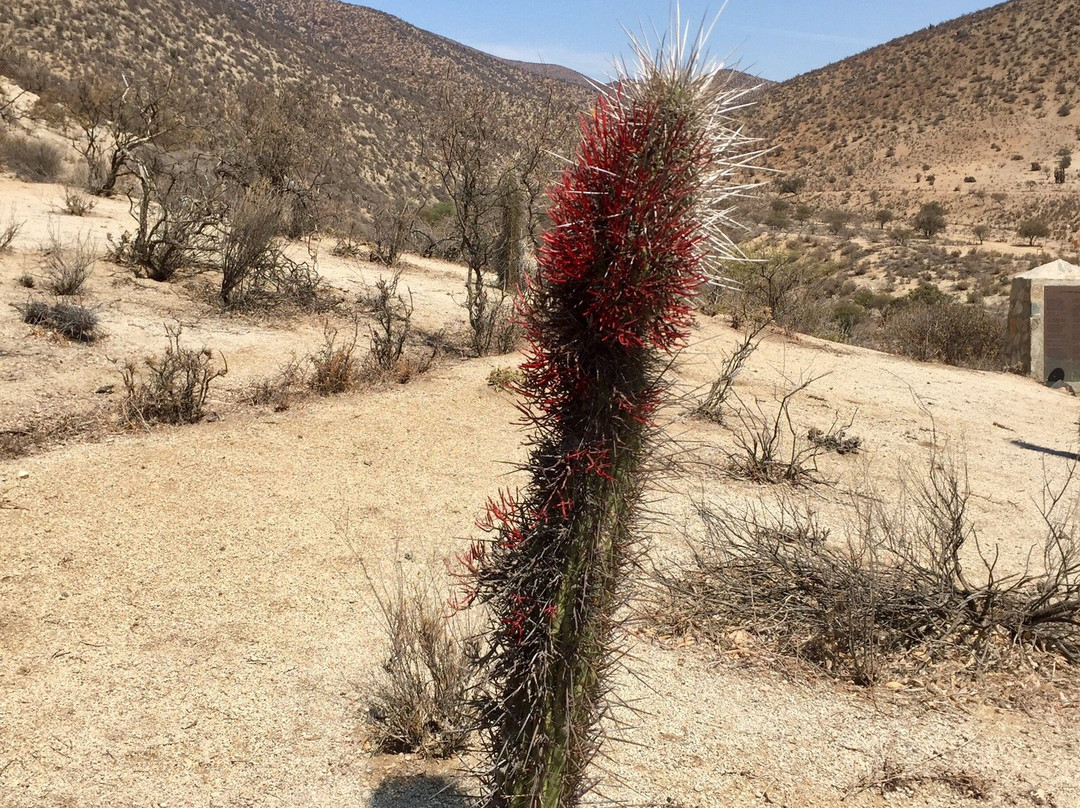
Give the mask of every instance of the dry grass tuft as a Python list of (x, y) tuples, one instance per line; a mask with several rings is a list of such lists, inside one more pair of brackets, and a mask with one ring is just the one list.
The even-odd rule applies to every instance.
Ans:
[(79, 235), (71, 241), (65, 241), (57, 229), (51, 227), (48, 241), (44, 247), (46, 286), (51, 293), (60, 296), (72, 296), (78, 294), (93, 270), (97, 255), (96, 247), (89, 235)]
[(370, 703), (369, 714), (378, 750), (388, 753), (412, 752), (429, 757), (446, 758), (464, 749), (476, 719), (471, 706), (470, 695), (477, 682), (478, 671), (473, 650), (461, 631), (459, 615), (446, 616), (447, 607), (428, 588), (406, 584), (399, 578), (395, 592), (380, 602), (389, 636), (390, 646)]

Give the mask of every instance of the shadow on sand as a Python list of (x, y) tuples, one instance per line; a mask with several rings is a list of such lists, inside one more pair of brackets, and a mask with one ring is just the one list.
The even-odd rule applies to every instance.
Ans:
[(1045, 447), (1020, 440), (1013, 440), (1009, 442), (1018, 447), (1056, 457), (1072, 460), (1080, 460), (1080, 456), (1072, 452)]
[(446, 777), (426, 775), (389, 777), (381, 782), (372, 796), (370, 808), (467, 808), (470, 804), (466, 794), (462, 792), (453, 780)]

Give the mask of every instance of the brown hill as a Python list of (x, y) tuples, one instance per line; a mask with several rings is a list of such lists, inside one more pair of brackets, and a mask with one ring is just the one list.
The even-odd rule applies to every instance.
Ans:
[(1064, 185), (1055, 185), (1053, 171), (1061, 157), (1076, 146), (1080, 123), (1080, 54), (1073, 45), (1080, 30), (1080, 4), (1073, 0), (1014, 0), (909, 35), (768, 89), (752, 115), (753, 129), (776, 146), (770, 165), (805, 176), (809, 190), (836, 194), (836, 203), (863, 204), (872, 191), (888, 202), (912, 205), (929, 197), (943, 200), (972, 220), (1017, 215), (1020, 210), (1048, 214), (1064, 225), (1080, 226), (1075, 194), (1079, 178), (1070, 170)]
[(0, 5), (0, 74), (9, 75), (25, 88), (54, 97), (64, 92), (64, 83), (88, 74), (109, 79), (170, 73), (198, 97), (208, 118), (221, 114), (233, 92), (250, 83), (309, 87), (335, 99), (343, 177), (353, 178), (362, 198), (374, 198), (399, 185), (415, 191), (424, 184), (418, 172), (419, 148), (418, 123), (432, 114), (445, 87), (456, 90), (485, 89), (505, 94), (518, 103), (526, 103), (550, 91), (575, 103), (585, 103), (592, 94), (579, 85), (535, 73), (422, 30), (387, 14), (331, 0), (288, 2), (277, 0), (187, 0), (165, 4), (142, 0), (71, 0), (66, 9), (32, 0), (13, 0)]

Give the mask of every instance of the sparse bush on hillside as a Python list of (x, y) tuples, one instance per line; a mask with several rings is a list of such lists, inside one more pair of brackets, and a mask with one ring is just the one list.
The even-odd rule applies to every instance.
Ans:
[(1037, 238), (1046, 238), (1050, 233), (1050, 227), (1042, 217), (1031, 217), (1022, 221), (1017, 228), (1017, 234), (1022, 238), (1027, 239), (1028, 246), (1034, 246)]
[(229, 372), (227, 363), (223, 357), (219, 368), (214, 361), (212, 351), (206, 347), (196, 351), (180, 345), (182, 328), (178, 325), (165, 327), (169, 345), (163, 355), (145, 358), (141, 367), (133, 359), (126, 362), (120, 371), (127, 395), (121, 405), (122, 416), (130, 423), (153, 424), (194, 424), (203, 418), (211, 383)]
[(785, 175), (775, 180), (774, 185), (776, 189), (777, 193), (784, 195), (798, 195), (806, 188), (806, 181), (805, 177), (794, 175)]
[(1005, 316), (1000, 312), (993, 312), (981, 306), (955, 302), (948, 299), (942, 302), (912, 302), (902, 306), (889, 316), (878, 337), (881, 344), (888, 350), (923, 361), (938, 361), (946, 364), (982, 368), (998, 367), (1000, 363), (1006, 331)]
[[(452, 202), (452, 227), (462, 261), (467, 265), (465, 305), (473, 334), (470, 341), (473, 352), (504, 352), (513, 344), (512, 330), (506, 326), (510, 306), (505, 300), (509, 288), (506, 256), (536, 245), (545, 202), (543, 189), (559, 164), (554, 155), (563, 152), (571, 138), (573, 113), (552, 91), (538, 104), (526, 109), (516, 109), (512, 99), (495, 90), (469, 91), (448, 88), (441, 96), (439, 110), (425, 130), (429, 170), (437, 177)], [(486, 287), (486, 274), (500, 272), (501, 300), (494, 301)]]
[(80, 217), (88, 215), (93, 209), (96, 203), (80, 189), (69, 187), (65, 187), (63, 193), (61, 209), (65, 214)]
[(985, 225), (977, 225), (973, 227), (972, 232), (979, 245), (983, 245), (985, 238), (989, 235), (990, 229)]
[(421, 205), (405, 198), (388, 201), (377, 208), (374, 214), (373, 236), (374, 248), (371, 253), (371, 260), (381, 263), (387, 267), (395, 266), (403, 252), (408, 248), (413, 236)]
[(469, 349), (475, 356), (500, 355), (508, 353), (514, 350), (521, 336), (521, 329), (516, 318), (514, 308), (514, 298), (501, 290), (490, 289), (484, 284), (477, 288), (467, 287), (464, 305), (469, 319)]
[(10, 135), (0, 132), (0, 164), (10, 170), (20, 179), (29, 182), (56, 182), (60, 177), (63, 170), (63, 161), (60, 151), (54, 146), (43, 141), (25, 138), (17, 135)]
[(846, 211), (838, 209), (832, 209), (821, 212), (820, 217), (822, 221), (833, 235), (841, 235), (852, 219), (852, 214)]
[(938, 233), (944, 230), (946, 226), (945, 211), (942, 205), (936, 202), (930, 202), (922, 205), (912, 222), (913, 227), (927, 238), (931, 238)]
[(749, 262), (730, 262), (723, 271), (740, 286), (740, 291), (732, 297), (733, 326), (740, 327), (742, 323), (753, 323), (765, 317), (790, 330), (807, 331), (813, 320), (821, 314), (816, 288), (821, 279), (830, 274), (831, 266), (811, 255), (792, 249), (769, 249), (759, 253), (751, 253)]
[(351, 334), (341, 335), (338, 329), (331, 326), (328, 322), (324, 324), (322, 346), (310, 358), (311, 372), (307, 379), (308, 389), (321, 396), (337, 395), (351, 390), (358, 382), (361, 371), (361, 360), (356, 354), (356, 349), (359, 330), (359, 321), (354, 318), (352, 325)]
[(699, 416), (716, 423), (724, 423), (724, 409), (736, 379), (747, 361), (760, 342), (759, 336), (765, 327), (765, 323), (759, 323), (747, 330), (721, 365), (717, 378), (713, 381), (704, 397), (693, 411)]
[(243, 191), (232, 209), (218, 241), (217, 251), (222, 271), (220, 299), (227, 308), (239, 308), (286, 303), (305, 308), (317, 308), (320, 304), (321, 278), (313, 264), (295, 261), (286, 255), (279, 242), (283, 211), (281, 198), (263, 181)]
[(734, 448), (727, 451), (731, 471), (735, 476), (764, 484), (788, 483), (798, 485), (820, 481), (816, 460), (826, 451), (824, 447), (805, 438), (794, 425), (791, 409), (796, 397), (817, 379), (808, 377), (784, 391), (776, 391), (770, 404), (755, 397), (752, 404), (744, 400), (732, 390), (728, 390), (735, 404), (731, 405)]
[(876, 211), (874, 215), (874, 219), (877, 223), (880, 229), (884, 229), (885, 225), (892, 221), (894, 217), (892, 210), (885, 208), (883, 208)]
[(369, 366), (379, 378), (392, 378), (401, 383), (408, 381), (412, 376), (425, 372), (430, 366), (434, 353), (422, 362), (406, 355), (406, 345), (412, 330), (411, 320), (413, 312), (412, 294), (407, 290), (404, 296), (398, 293), (400, 270), (388, 279), (380, 278), (376, 283), (376, 291), (369, 303), (375, 319), (374, 327), (369, 328), (370, 338)]
[(284, 86), (252, 81), (238, 92), (229, 106), (222, 135), (227, 144), (218, 171), (243, 187), (264, 186), (275, 199), (280, 232), (294, 240), (315, 231), (322, 213), (322, 207), (333, 182), (334, 169), (342, 143), (340, 136), (341, 121), (330, 91), (326, 87), (296, 84)]
[(176, 138), (184, 125), (184, 109), (186, 102), (179, 94), (171, 78), (143, 77), (133, 81), (127, 77), (120, 83), (111, 83), (84, 78), (77, 83), (75, 94), (65, 103), (70, 117), (80, 134), (72, 139), (72, 144), (83, 157), (87, 170), (87, 191), (98, 196), (110, 196), (115, 190), (117, 181), (142, 151)]
[(112, 257), (115, 261), (132, 265), (136, 276), (163, 282), (171, 279), (181, 267), (195, 255), (209, 252), (211, 231), (220, 225), (224, 211), (220, 184), (203, 175), (198, 162), (186, 167), (167, 165), (161, 155), (150, 155), (132, 163), (131, 169), (140, 187), (139, 199), (129, 199), (129, 210), (136, 223), (134, 234), (124, 233), (113, 246)]

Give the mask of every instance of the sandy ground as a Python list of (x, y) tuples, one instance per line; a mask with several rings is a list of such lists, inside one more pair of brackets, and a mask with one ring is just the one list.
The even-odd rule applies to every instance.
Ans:
[[(487, 497), (508, 484), (524, 438), (511, 397), (486, 385), (491, 368), (514, 364), (514, 356), (465, 361), (449, 358), (409, 385), (370, 389), (334, 399), (307, 399), (280, 414), (236, 402), (245, 384), (318, 345), (324, 322), (319, 316), (242, 317), (222, 314), (202, 292), (206, 276), (164, 285), (133, 279), (128, 270), (100, 261), (85, 300), (99, 309), (105, 337), (89, 346), (72, 344), (25, 325), (10, 306), (28, 297), (15, 278), (41, 270), (40, 244), (60, 189), (0, 179), (0, 208), (28, 221), (12, 253), (0, 256), (0, 429), (73, 411), (114, 412), (120, 392), (94, 393), (119, 378), (112, 361), (162, 350), (164, 322), (182, 321), (187, 336), (227, 357), (231, 373), (214, 392), (215, 422), (149, 431), (111, 430), (95, 442), (77, 441), (0, 463), (0, 806), (370, 806), (380, 808), (463, 805), (452, 765), (372, 755), (363, 715), (385, 642), (375, 594), (396, 576), (442, 576), (445, 561), (467, 546)], [(619, 693), (639, 711), (606, 752), (604, 797), (630, 804), (833, 806), (1080, 805), (1080, 729), (1073, 689), (1031, 676), (1022, 710), (993, 705), (992, 693), (932, 700), (913, 683), (869, 691), (754, 660), (634, 635)], [(794, 491), (831, 518), (845, 492), (871, 484), (893, 497), (899, 472), (924, 467), (934, 442), (966, 462), (981, 540), (1014, 566), (1040, 539), (1038, 503), (1046, 476), (1059, 478), (1076, 443), (1077, 400), (1020, 377), (932, 366), (818, 340), (770, 334), (736, 385), (743, 401), (768, 400), (795, 379), (818, 377), (795, 401), (798, 430), (850, 419), (865, 448), (858, 456), (822, 458), (823, 484)], [(768, 501), (774, 491), (728, 479), (721, 470), (730, 431), (692, 418), (677, 404), (666, 415), (672, 449), (691, 460), (666, 482), (653, 532), (660, 563), (686, 552), (681, 531), (692, 497)], [(412, 289), (418, 323), (428, 330), (460, 328), (460, 268), (410, 258), (401, 284)], [(717, 320), (703, 320), (676, 369), (677, 391), (688, 402), (708, 381), (737, 335)], [(52, 227), (115, 234), (126, 227), (126, 204), (107, 202), (85, 220), (51, 215)], [(373, 267), (323, 258), (322, 271), (347, 301), (374, 280)], [(850, 794), (860, 778), (894, 764), (926, 778), (885, 797), (872, 789)], [(982, 785), (979, 799), (939, 781), (966, 777)]]

